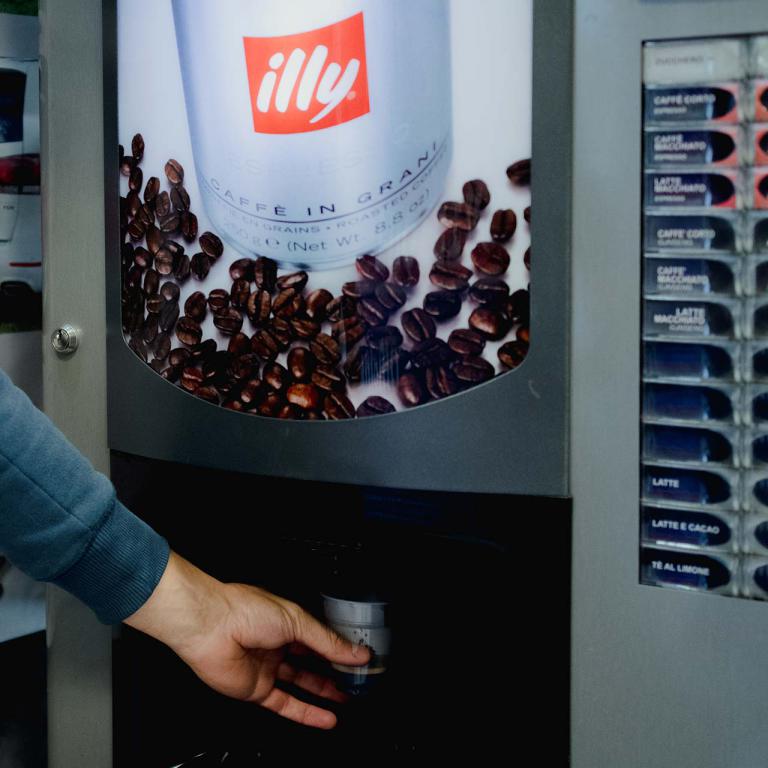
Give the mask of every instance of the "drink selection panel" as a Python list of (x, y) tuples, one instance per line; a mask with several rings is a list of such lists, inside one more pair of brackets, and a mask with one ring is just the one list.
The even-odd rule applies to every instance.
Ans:
[(643, 584), (758, 599), (768, 599), (768, 35), (645, 43), (643, 54), (643, 230), (640, 521), (640, 580)]

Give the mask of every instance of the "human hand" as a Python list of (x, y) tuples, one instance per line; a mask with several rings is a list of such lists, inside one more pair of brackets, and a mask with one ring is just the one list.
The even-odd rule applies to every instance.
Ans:
[(287, 660), (288, 652), (311, 650), (332, 662), (355, 666), (367, 663), (371, 653), (363, 646), (353, 645), (320, 623), (298, 605), (256, 587), (219, 582), (172, 552), (165, 572), (154, 592), (145, 605), (124, 622), (128, 625), (154, 637), (169, 646), (211, 688), (236, 699), (253, 702), (296, 722), (324, 729), (334, 728), (337, 717), (328, 710), (302, 701), (276, 686), (277, 682), (290, 683), (318, 696), (339, 702), (346, 699), (329, 679), (308, 671), (298, 669)]

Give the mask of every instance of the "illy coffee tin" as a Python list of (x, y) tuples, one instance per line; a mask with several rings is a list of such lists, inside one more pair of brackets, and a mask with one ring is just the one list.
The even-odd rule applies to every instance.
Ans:
[(173, 0), (173, 10), (193, 153), (203, 203), (216, 231), (243, 254), (269, 256), (285, 266), (320, 269), (351, 263), (359, 254), (380, 252), (414, 228), (434, 207), (442, 193), (451, 153), (451, 80), (449, 6), (444, 0), (329, 0), (321, 3), (310, 0)]

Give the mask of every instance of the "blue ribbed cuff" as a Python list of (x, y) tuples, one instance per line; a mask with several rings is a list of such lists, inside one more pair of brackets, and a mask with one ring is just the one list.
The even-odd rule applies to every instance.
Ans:
[(153, 592), (164, 572), (169, 558), (169, 546), (166, 540), (116, 500), (114, 506), (83, 555), (73, 567), (52, 582), (70, 592), (95, 611), (100, 621), (106, 624), (117, 624), (131, 615), (143, 605)]

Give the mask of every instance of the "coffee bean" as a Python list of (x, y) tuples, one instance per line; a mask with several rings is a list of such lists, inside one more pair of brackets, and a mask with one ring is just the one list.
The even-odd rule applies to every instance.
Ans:
[(171, 338), (168, 332), (161, 332), (156, 339), (154, 353), (156, 359), (165, 361), (170, 351), (171, 345)]
[(414, 407), (426, 401), (426, 393), (418, 377), (412, 373), (405, 373), (399, 379), (397, 383), (397, 392), (403, 404), (407, 407)]
[(137, 246), (134, 252), (134, 261), (137, 266), (142, 269), (146, 269), (152, 266), (154, 259), (154, 255), (146, 249), (140, 246)]
[(177, 302), (173, 301), (169, 301), (164, 304), (161, 310), (159, 317), (159, 324), (161, 329), (165, 332), (171, 332), (179, 318), (179, 307)]
[(377, 284), (375, 280), (361, 280), (344, 283), (342, 287), (342, 291), (343, 295), (356, 299), (360, 299), (374, 294)]
[(443, 262), (455, 262), (460, 260), (463, 252), (467, 237), (467, 232), (457, 227), (452, 227), (447, 229), (440, 235), (435, 244), (433, 250), (436, 260)]
[(126, 269), (130, 267), (133, 261), (134, 247), (130, 242), (126, 242), (121, 245), (121, 266)]
[(138, 336), (132, 336), (128, 343), (129, 348), (145, 363), (148, 361), (148, 353), (145, 342)]
[(199, 245), (202, 251), (212, 259), (215, 260), (221, 257), (224, 249), (221, 239), (216, 235), (207, 231), (200, 235), (199, 240)]
[(198, 368), (189, 366), (184, 368), (181, 375), (181, 387), (190, 392), (193, 392), (202, 385), (204, 379), (202, 371)]
[(205, 383), (218, 386), (227, 383), (227, 374), (233, 360), (232, 356), (229, 352), (221, 350), (211, 355), (203, 362), (202, 369)]
[(163, 245), (165, 237), (154, 224), (150, 224), (146, 230), (146, 240), (149, 250), (155, 255)]
[(168, 301), (172, 301), (177, 302), (180, 297), (180, 289), (178, 285), (172, 282), (168, 281), (162, 284), (160, 291), (161, 295)]
[(338, 420), (355, 418), (355, 410), (354, 406), (347, 396), (341, 393), (334, 392), (327, 395), (324, 399), (323, 404), (324, 412), (327, 418), (331, 420)]
[(276, 362), (270, 362), (265, 365), (262, 374), (262, 379), (273, 391), (280, 391), (288, 386), (289, 378), (288, 372), (284, 366)]
[(469, 324), (472, 329), (491, 340), (498, 340), (504, 337), (509, 331), (510, 327), (510, 323), (507, 317), (501, 312), (495, 309), (487, 307), (478, 307), (471, 314), (469, 318)]
[(375, 297), (369, 296), (358, 302), (358, 311), (361, 318), (370, 326), (385, 325), (389, 316), (389, 312)]
[(141, 240), (144, 236), (144, 234), (147, 226), (137, 219), (133, 219), (129, 225), (128, 224), (127, 232), (131, 240), (135, 242)]
[(242, 258), (235, 261), (230, 265), (229, 272), (231, 279), (234, 280), (244, 279), (250, 282), (254, 282), (254, 266), (255, 262), (251, 259), (247, 258)]
[(310, 343), (310, 348), (319, 363), (332, 366), (337, 364), (340, 361), (341, 355), (339, 344), (330, 336), (324, 333), (319, 333)]
[(196, 291), (187, 298), (184, 307), (185, 315), (200, 323), (204, 320), (207, 313), (207, 302), (205, 294), (200, 291)]
[(332, 322), (337, 322), (342, 319), (357, 314), (357, 304), (356, 300), (348, 296), (343, 295), (333, 299), (326, 307), (326, 315), (328, 320)]
[(144, 203), (136, 212), (136, 220), (140, 222), (146, 229), (154, 223), (155, 219), (155, 215), (152, 207), (148, 204)]
[(214, 314), (213, 320), (214, 326), (220, 330), (224, 335), (233, 335), (241, 330), (243, 322), (242, 314), (236, 308), (230, 307)]
[(155, 257), (155, 268), (160, 275), (167, 276), (173, 272), (174, 260), (173, 256), (169, 250), (163, 247), (158, 250)]
[(254, 266), (254, 279), (257, 287), (272, 294), (276, 288), (277, 274), (277, 264), (274, 260), (264, 257), (260, 257), (256, 259)]
[(170, 201), (176, 211), (180, 213), (188, 211), (190, 208), (190, 197), (183, 185), (172, 187), (170, 194)]
[(289, 321), (295, 338), (307, 340), (316, 336), (320, 331), (320, 324), (307, 318), (301, 317), (294, 317)]
[(524, 218), (526, 222), (530, 223), (531, 219), (531, 206), (527, 206), (524, 210)]
[(154, 176), (149, 178), (144, 190), (144, 202), (150, 204), (155, 200), (160, 191), (160, 183), (159, 178)]
[(238, 412), (244, 412), (245, 408), (244, 404), (238, 400), (228, 399), (230, 400), (225, 400), (222, 404), (222, 408), (233, 411)]
[(294, 288), (286, 288), (278, 293), (272, 301), (272, 312), (276, 317), (291, 318), (295, 316), (303, 311), (304, 303), (303, 297)]
[(389, 278), (390, 272), (386, 265), (374, 256), (370, 255), (364, 255), (356, 260), (356, 268), (361, 277), (366, 280), (372, 280), (378, 282), (384, 282)]
[(287, 366), (290, 373), (293, 378), (298, 381), (307, 381), (316, 366), (316, 359), (310, 350), (303, 347), (295, 347), (288, 353), (287, 360)]
[(346, 381), (342, 373), (335, 367), (320, 365), (311, 373), (311, 383), (323, 392), (343, 392), (346, 388)]
[(361, 403), (356, 412), (357, 417), (361, 418), (370, 416), (383, 415), (396, 412), (394, 405), (384, 398), (377, 396), (372, 396), (367, 398)]
[(264, 290), (257, 290), (249, 295), (246, 305), (246, 312), (249, 318), (253, 323), (260, 324), (266, 323), (270, 316), (271, 312), (271, 298), (268, 292)]
[(140, 133), (136, 133), (132, 139), (131, 145), (132, 155), (138, 164), (143, 159), (145, 148), (145, 143), (143, 137)]
[(163, 246), (169, 250), (175, 259), (185, 252), (185, 247), (175, 241), (171, 239), (166, 239)]
[(136, 166), (132, 171), (129, 177), (129, 189), (135, 192), (140, 192), (143, 186), (143, 173), (140, 167)]
[(415, 368), (425, 368), (443, 365), (450, 363), (455, 359), (456, 355), (446, 342), (438, 338), (432, 338), (419, 343), (415, 345), (412, 351), (411, 356), (412, 363)]
[(401, 317), (401, 324), (404, 332), (411, 340), (418, 343), (427, 339), (434, 338), (436, 334), (436, 328), (434, 320), (427, 312), (420, 308), (414, 308), (403, 313)]
[(207, 402), (217, 405), (220, 403), (220, 398), (216, 389), (212, 386), (206, 386), (201, 386), (196, 389), (193, 394), (197, 397)]
[(288, 387), (286, 395), (288, 402), (293, 404), (300, 408), (307, 410), (315, 410), (320, 406), (321, 400), (321, 394), (317, 387), (312, 384), (302, 383), (294, 383)]
[(514, 163), (507, 168), (506, 173), (510, 181), (517, 186), (529, 186), (531, 177), (531, 159), (523, 159)]
[(309, 318), (318, 322), (322, 322), (326, 316), (326, 311), (328, 306), (333, 299), (332, 293), (325, 289), (318, 289), (309, 293), (305, 298), (305, 312)]
[(402, 334), (398, 328), (394, 326), (384, 326), (382, 327), (374, 327), (369, 329), (366, 334), (366, 341), (369, 346), (376, 350), (382, 350), (395, 348), (399, 348), (403, 342), (403, 338)]
[(377, 286), (374, 295), (377, 301), (386, 309), (391, 312), (395, 311), (404, 305), (407, 297), (404, 289), (398, 285), (391, 283), (382, 283)]
[(259, 415), (265, 416), (276, 417), (280, 411), (286, 404), (284, 400), (280, 394), (273, 392), (268, 392), (256, 408)]
[(136, 166), (136, 161), (134, 157), (125, 154), (122, 158), (120, 165), (120, 171), (123, 176), (129, 177), (132, 172)]
[(456, 316), (459, 312), (461, 308), (461, 297), (459, 293), (452, 291), (441, 290), (427, 293), (424, 300), (424, 310), (430, 315), (438, 320), (445, 320)]
[(525, 267), (530, 271), (531, 257), (531, 250), (530, 245), (524, 253), (524, 257), (523, 259)]
[(168, 360), (169, 364), (174, 367), (179, 367), (184, 365), (190, 358), (191, 354), (188, 349), (182, 347), (174, 349), (169, 353)]
[(495, 369), (489, 362), (482, 358), (473, 356), (466, 356), (452, 364), (452, 372), (457, 379), (465, 384), (474, 385), (484, 382), (492, 378), (495, 374)]
[(516, 334), (516, 340), (524, 341), (526, 343), (530, 343), (530, 328), (522, 326), (517, 329)]
[(240, 309), (246, 309), (247, 304), (250, 296), (250, 285), (248, 281), (244, 279), (238, 279), (233, 281), (230, 293), (230, 305), (235, 308)]
[(174, 276), (179, 282), (183, 282), (187, 280), (190, 274), (190, 259), (186, 254), (182, 253), (174, 260)]
[(438, 287), (446, 290), (455, 291), (463, 291), (467, 289), (469, 280), (472, 276), (472, 271), (461, 265), (448, 262), (441, 262), (437, 261), (433, 266), (430, 272), (429, 278), (432, 283)]
[(471, 231), (476, 226), (478, 219), (478, 211), (466, 203), (450, 202), (445, 202), (440, 206), (437, 216), (441, 224), (446, 227), (455, 227), (467, 231)]
[(236, 358), (249, 353), (250, 351), (250, 338), (244, 333), (240, 332), (231, 337), (228, 344), (227, 351)]
[(494, 276), (500, 275), (508, 269), (510, 261), (509, 254), (503, 246), (494, 242), (481, 242), (476, 245), (471, 254), (472, 261), (477, 270), (486, 274)]
[(230, 295), (225, 289), (214, 289), (209, 293), (207, 301), (209, 306), (214, 313), (220, 312), (229, 307)]
[(279, 411), (275, 414), (277, 418), (285, 420), (296, 420), (301, 418), (304, 411), (298, 406), (292, 403), (289, 403), (282, 406)]
[(477, 179), (466, 182), (463, 186), (462, 191), (465, 203), (479, 211), (485, 209), (490, 201), (490, 193), (486, 184), (481, 180)]
[(332, 325), (332, 336), (338, 343), (344, 345), (348, 351), (362, 339), (366, 332), (367, 325), (359, 316), (352, 316), (343, 319)]
[(528, 352), (529, 344), (522, 340), (516, 340), (504, 343), (498, 350), (498, 356), (503, 366), (509, 369), (513, 369), (519, 366), (525, 358)]
[(154, 358), (149, 364), (152, 369), (157, 373), (162, 373), (166, 366), (164, 362), (157, 358)]
[(287, 349), (294, 338), (294, 334), (293, 329), (288, 319), (280, 317), (274, 317), (270, 322), (268, 327), (274, 337), (282, 350)]
[(191, 360), (196, 364), (201, 364), (212, 355), (216, 353), (217, 349), (217, 342), (213, 339), (208, 339), (192, 346), (190, 351), (191, 353)]
[(455, 375), (447, 368), (443, 366), (439, 366), (426, 369), (424, 376), (426, 390), (433, 399), (441, 399), (457, 393), (462, 389), (462, 385)]
[(192, 346), (200, 344), (202, 336), (202, 330), (199, 324), (191, 318), (184, 316), (178, 320), (175, 330), (176, 334), (179, 341), (187, 346)]
[(512, 209), (499, 209), (493, 215), (490, 230), (492, 240), (499, 243), (507, 243), (515, 233), (517, 226), (517, 217), (515, 213)]
[(157, 337), (159, 330), (159, 326), (158, 315), (148, 315), (143, 324), (142, 333), (142, 340), (148, 345), (152, 345)]
[(180, 163), (173, 159), (169, 159), (165, 165), (165, 173), (168, 180), (172, 186), (176, 186), (182, 184), (184, 179), (184, 170)]
[(197, 252), (191, 259), (190, 264), (191, 274), (198, 280), (203, 280), (208, 276), (211, 265), (211, 260), (207, 255), (201, 252)]
[(400, 286), (407, 287), (411, 287), (417, 284), (420, 278), (420, 270), (418, 261), (414, 257), (406, 256), (399, 256), (394, 260), (392, 274), (394, 282)]
[(173, 212), (164, 217), (159, 220), (159, 228), (162, 233), (169, 234), (176, 233), (179, 229), (181, 222), (180, 214)]
[(180, 228), (183, 238), (189, 243), (194, 242), (198, 234), (198, 220), (196, 215), (189, 211), (185, 211), (180, 214)]
[(449, 334), (448, 342), (448, 346), (456, 353), (460, 355), (468, 355), (477, 356), (481, 355), (485, 345), (485, 336), (477, 332), (470, 329), (456, 329)]
[(347, 378), (350, 383), (358, 383), (362, 381), (372, 381), (378, 374), (378, 359), (374, 351), (369, 347), (364, 345), (360, 345), (350, 352), (347, 356), (343, 366), (344, 372)]
[(178, 382), (181, 375), (182, 368), (179, 366), (170, 366), (161, 373), (161, 377), (172, 383)]
[(276, 284), (278, 291), (282, 291), (288, 289), (292, 289), (299, 293), (304, 289), (308, 281), (308, 275), (304, 270), (292, 273), (281, 276), (277, 279)]
[(126, 198), (126, 205), (128, 214), (132, 217), (135, 217), (142, 205), (141, 199), (136, 191), (130, 190)]
[(273, 359), (280, 352), (280, 347), (277, 341), (270, 331), (266, 329), (258, 329), (251, 339), (251, 350), (262, 359)]
[(253, 407), (265, 396), (266, 392), (263, 382), (257, 378), (250, 378), (242, 388), (239, 395), (240, 401), (248, 407)]
[(405, 350), (391, 348), (379, 351), (373, 350), (377, 376), (382, 379), (393, 384), (397, 381), (401, 374), (407, 370), (411, 362), (411, 354)]
[(146, 311), (150, 314), (159, 315), (166, 303), (166, 299), (158, 293), (155, 293), (148, 296), (146, 302)]
[(154, 201), (155, 203), (155, 212), (159, 219), (165, 217), (171, 212), (171, 204), (169, 194), (165, 191), (159, 192)]
[(479, 278), (469, 289), (469, 295), (471, 299), (480, 304), (490, 306), (502, 306), (507, 300), (509, 296), (509, 287), (506, 282), (498, 278), (493, 277)]
[(506, 306), (506, 312), (509, 319), (512, 324), (521, 324), (528, 327), (530, 323), (530, 292), (524, 289), (520, 289), (511, 294)]

